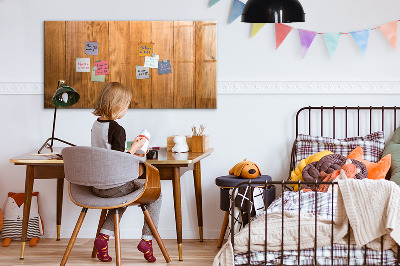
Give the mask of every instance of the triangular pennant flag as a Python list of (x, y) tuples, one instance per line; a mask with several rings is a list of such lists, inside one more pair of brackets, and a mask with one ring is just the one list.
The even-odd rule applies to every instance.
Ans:
[(275, 23), (276, 41), (276, 49), (278, 49), (278, 48), (290, 32), (292, 29), (293, 28), (284, 24), (279, 23)]
[(252, 26), (252, 33), (251, 38), (253, 38), (266, 23), (253, 23)]
[(245, 5), (244, 3), (238, 0), (234, 0), (233, 3), (231, 14), (230, 18), (229, 23), (231, 23), (239, 17), (242, 13), (243, 9)]
[(301, 41), (302, 51), (302, 57), (304, 58), (307, 52), (315, 37), (317, 33), (317, 32), (310, 31), (299, 29), (300, 43)]
[(209, 8), (210, 7), (211, 7), (215, 4), (221, 0), (210, 0)]
[(357, 44), (361, 51), (363, 55), (365, 54), (368, 44), (369, 37), (370, 33), (370, 29), (365, 29), (367, 30), (357, 31), (351, 32), (352, 35)]
[(336, 51), (339, 41), (340, 38), (342, 34), (338, 33), (325, 33), (323, 35), (327, 48), (331, 58), (333, 57), (335, 51)]
[(398, 21), (392, 21), (394, 22), (387, 23), (378, 27), (383, 34), (386, 38), (393, 48), (395, 51), (397, 47), (397, 37), (398, 25)]

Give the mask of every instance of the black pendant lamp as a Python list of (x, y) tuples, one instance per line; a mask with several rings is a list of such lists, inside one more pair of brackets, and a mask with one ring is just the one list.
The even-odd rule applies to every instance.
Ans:
[(282, 23), (301, 22), (305, 22), (305, 16), (303, 8), (301, 4), (298, 0), (248, 0), (244, 7), (242, 14), (241, 21), (249, 23)]

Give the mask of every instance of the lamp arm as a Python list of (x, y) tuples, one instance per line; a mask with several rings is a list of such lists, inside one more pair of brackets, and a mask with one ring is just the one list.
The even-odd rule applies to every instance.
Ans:
[(50, 148), (54, 147), (53, 146), (53, 143), (55, 131), (56, 118), (57, 106), (55, 106), (54, 112), (53, 123), (52, 132), (51, 141)]
[[(56, 140), (63, 143), (67, 144), (71, 146), (76, 146), (76, 145), (58, 138), (56, 138), (54, 137), (55, 133), (56, 113), (57, 111), (57, 106), (55, 106), (54, 112), (53, 123), (52, 134), (51, 138), (48, 138), (38, 151), (38, 154), (42, 153), (41, 152), (45, 147), (50, 148), (51, 152), (53, 152), (53, 144), (54, 140)], [(49, 143), (50, 140), (50, 145)]]

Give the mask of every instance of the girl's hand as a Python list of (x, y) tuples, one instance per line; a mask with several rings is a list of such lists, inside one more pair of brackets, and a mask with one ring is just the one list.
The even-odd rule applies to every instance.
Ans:
[(137, 153), (133, 154), (139, 157), (146, 157), (146, 156), (149, 151), (149, 150), (148, 148), (145, 154), (135, 154)]
[(136, 152), (137, 151), (144, 145), (147, 140), (144, 138), (142, 138), (136, 137), (134, 141), (132, 142), (131, 147), (129, 150), (129, 151), (131, 154), (135, 154)]

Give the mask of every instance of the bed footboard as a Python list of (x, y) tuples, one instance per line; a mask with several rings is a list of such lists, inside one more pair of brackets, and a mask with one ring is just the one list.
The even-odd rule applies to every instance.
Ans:
[[(231, 191), (234, 196), (237, 189), (244, 186), (255, 187), (261, 188), (265, 190), (266, 198), (268, 198), (268, 187), (274, 184), (277, 188), (280, 186), (282, 190), (281, 197), (276, 199), (274, 203), (281, 203), (280, 211), (282, 212), (281, 226), (280, 251), (275, 249), (274, 254), (279, 254), (279, 259), (271, 259), (270, 252), (268, 249), (269, 238), (268, 240), (268, 216), (272, 214), (267, 212), (267, 202), (265, 202), (265, 213), (258, 216), (264, 215), (265, 224), (263, 226), (265, 243), (263, 251), (257, 250), (257, 256), (253, 256), (254, 250), (252, 250), (252, 227), (255, 219), (249, 219), (247, 226), (248, 234), (247, 251), (240, 254), (245, 257), (244, 264), (242, 259), (240, 265), (400, 265), (400, 251), (395, 257), (392, 251), (384, 251), (383, 238), (381, 236), (380, 251), (371, 251), (365, 246), (357, 249), (359, 254), (363, 254), (363, 258), (360, 262), (360, 256), (358, 256), (356, 264), (352, 264), (352, 257), (355, 253), (354, 248), (350, 241), (350, 224), (348, 224), (348, 229), (346, 239), (346, 245), (342, 246), (342, 252), (339, 256), (334, 241), (334, 223), (335, 197), (336, 193), (334, 192), (338, 187), (338, 182), (320, 182), (284, 181), (254, 181), (250, 180), (239, 184)], [(296, 192), (290, 191), (285, 186), (293, 184), (302, 185), (313, 185), (313, 190), (307, 193), (313, 193), (311, 203), (309, 195), (307, 205), (313, 204), (315, 220), (314, 227), (315, 227), (314, 238), (314, 247), (306, 250), (301, 250), (302, 242), (302, 237), (300, 227), (302, 222), (301, 215), (302, 197), (304, 193), (300, 190)], [(329, 204), (331, 236), (329, 249), (329, 245), (323, 251), (325, 255), (323, 262), (317, 258), (318, 249), (317, 242), (318, 244), (317, 219), (319, 211), (318, 193), (318, 187), (321, 185), (328, 185), (332, 186), (332, 193), (324, 193), (325, 197), (331, 197)], [(286, 261), (285, 248), (285, 223), (284, 214), (286, 210), (285, 203), (285, 192), (292, 193), (298, 198), (298, 207), (296, 211), (298, 215), (298, 221), (297, 250), (291, 249), (292, 258), (290, 262)], [(235, 250), (234, 218), (235, 216), (234, 199), (232, 196), (231, 205), (231, 226), (230, 239), (233, 249)], [(326, 256), (328, 250), (330, 250), (330, 256)], [(250, 190), (250, 198), (252, 198), (252, 190)], [(265, 260), (259, 260), (261, 256)], [(258, 260), (253, 258), (258, 256)], [(369, 256), (373, 256), (370, 261)], [(297, 257), (295, 262), (293, 257)]]

